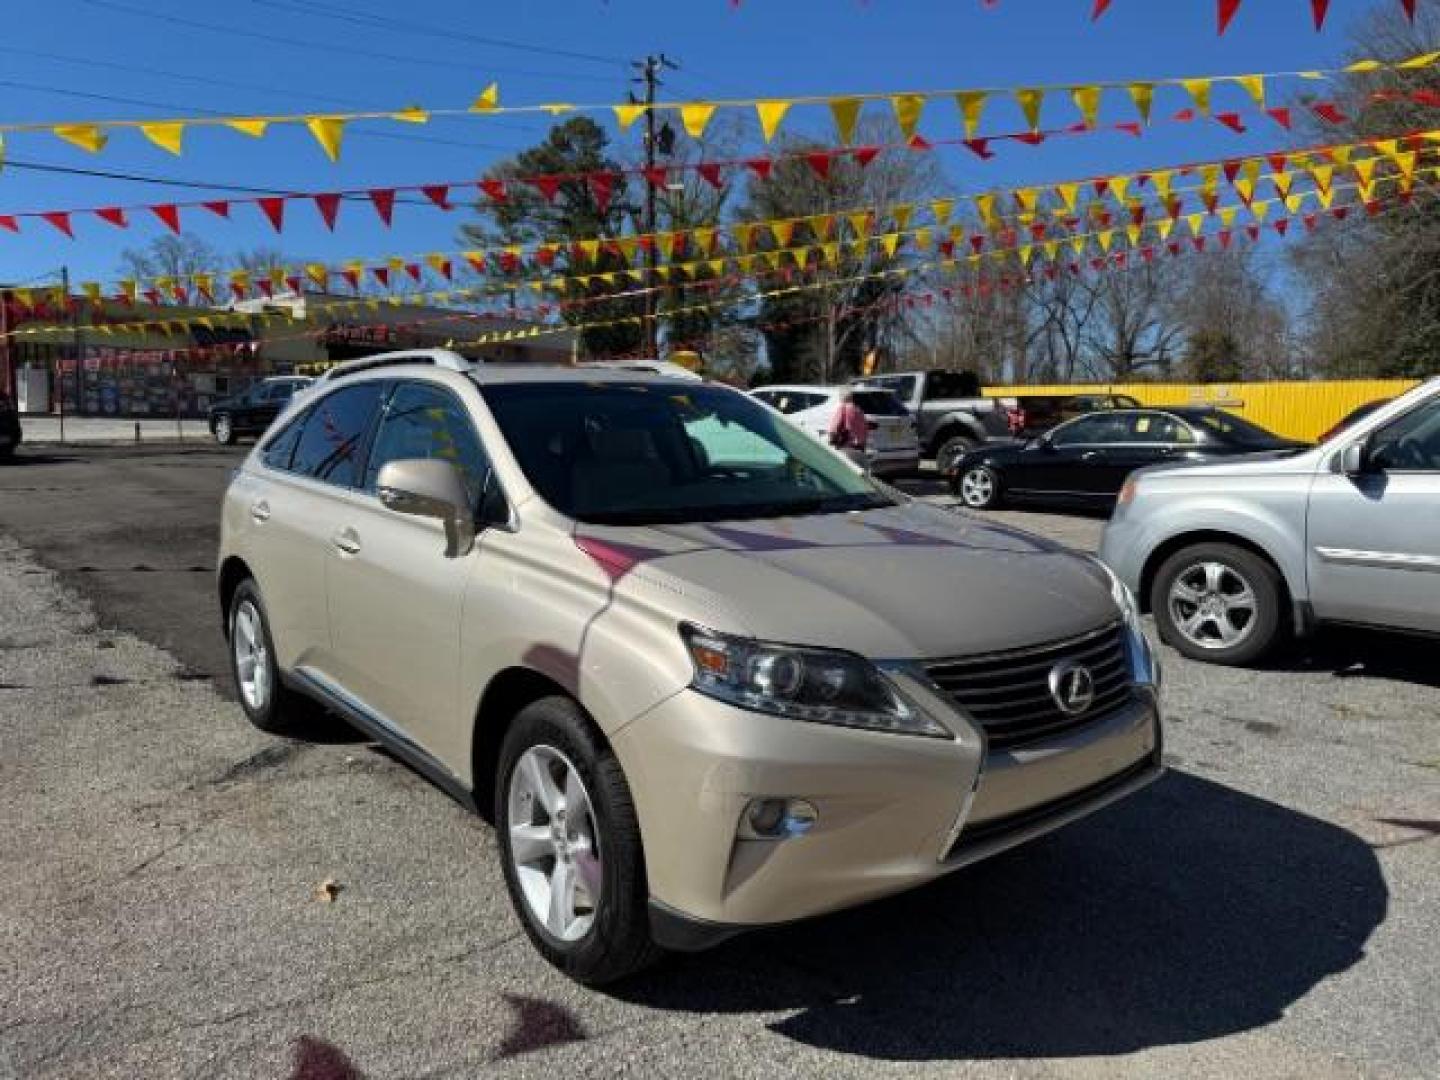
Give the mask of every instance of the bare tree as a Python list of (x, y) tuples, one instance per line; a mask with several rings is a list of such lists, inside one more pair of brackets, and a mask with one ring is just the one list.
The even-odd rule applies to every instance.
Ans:
[(1174, 314), (1175, 277), (1171, 263), (1158, 261), (1133, 263), (1126, 269), (1102, 273), (1087, 281), (1096, 294), (1094, 317), (1083, 332), (1086, 350), (1081, 361), (1089, 376), (1109, 380), (1123, 380), (1156, 373), (1168, 376), (1183, 341), (1183, 328)]

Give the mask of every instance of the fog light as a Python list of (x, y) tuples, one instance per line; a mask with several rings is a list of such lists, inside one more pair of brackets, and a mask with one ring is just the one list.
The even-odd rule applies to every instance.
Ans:
[(818, 821), (818, 812), (812, 804), (802, 799), (767, 798), (752, 800), (741, 819), (741, 838), (770, 840), (797, 837), (808, 833)]

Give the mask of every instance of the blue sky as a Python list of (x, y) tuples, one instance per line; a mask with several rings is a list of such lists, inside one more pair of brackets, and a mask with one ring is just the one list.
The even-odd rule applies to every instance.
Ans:
[[(736, 10), (725, 0), (438, 0), (402, 5), (389, 0), (231, 0), (219, 5), (167, 0), (50, 0), (11, 12), (0, 44), (0, 121), (17, 122), (166, 117), (202, 112), (255, 113), (420, 105), (436, 108), (465, 106), (491, 78), (499, 81), (505, 103), (622, 101), (628, 72), (622, 60), (660, 49), (683, 64), (668, 88), (675, 99), (905, 91), (1204, 75), (1335, 66), (1346, 55), (1346, 24), (1385, 0), (1335, 0), (1325, 33), (1313, 32), (1306, 0), (1249, 0), (1227, 36), (1215, 37), (1213, 0), (1117, 0), (1098, 25), (1088, 21), (1090, 0), (1002, 0), (995, 10), (970, 0), (747, 0)], [(28, 162), (283, 190), (318, 190), (465, 179), (543, 136), (544, 119), (495, 116), (403, 129), (428, 141), (367, 136), (396, 126), (350, 128), (340, 163), (330, 164), (304, 131), (278, 129), (259, 142), (225, 130), (193, 132), (178, 159), (131, 134), (116, 135), (105, 152), (93, 156), (44, 134), (12, 134), (6, 150), (13, 163)], [(1142, 140), (1116, 133), (1055, 140), (1038, 149), (1008, 144), (987, 164), (958, 149), (942, 158), (958, 191), (1033, 183), (1267, 150), (1286, 144), (1285, 132), (1263, 120), (1245, 137), (1212, 125), (1156, 125)], [(463, 214), (400, 206), (391, 231), (380, 227), (367, 207), (347, 204), (332, 235), (311, 208), (296, 209), (280, 238), (252, 207), (237, 211), (229, 223), (192, 211), (185, 226), (224, 251), (277, 244), (293, 255), (333, 260), (454, 247)], [(78, 218), (74, 242), (35, 220), (18, 237), (0, 232), (0, 282), (29, 282), (68, 264), (74, 279), (114, 280), (120, 250), (164, 233), (160, 222), (137, 215), (128, 231)], [(12, 166), (0, 173), (0, 213), (211, 197), (207, 194), (112, 180), (38, 173)], [(936, 139), (960, 134), (954, 109), (935, 103), (921, 129)], [(1019, 112), (1007, 103), (987, 116), (987, 130), (1017, 130)], [(411, 28), (361, 26), (328, 13), (406, 21)], [(1105, 116), (1128, 120), (1123, 98), (1107, 96)], [(215, 25), (213, 30), (142, 17), (139, 11)], [(1072, 122), (1072, 108), (1047, 108), (1046, 125)], [(1157, 117), (1182, 107), (1182, 93), (1158, 100)], [(283, 38), (294, 45), (254, 39), (248, 33)], [(76, 95), (101, 95), (130, 101), (106, 102)], [(638, 129), (621, 141), (636, 146)]]

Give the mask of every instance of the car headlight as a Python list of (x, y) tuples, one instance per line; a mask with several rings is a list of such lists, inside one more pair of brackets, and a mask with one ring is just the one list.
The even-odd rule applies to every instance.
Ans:
[(1125, 629), (1126, 649), (1130, 663), (1132, 678), (1136, 683), (1158, 686), (1161, 680), (1161, 673), (1159, 661), (1144, 632), (1142, 616), (1134, 594), (1103, 561), (1093, 557), (1094, 562), (1103, 570), (1110, 583), (1112, 597), (1122, 617)]
[(772, 644), (718, 633), (686, 624), (680, 629), (694, 666), (694, 690), (742, 708), (798, 720), (878, 731), (943, 738), (953, 737), (947, 728), (909, 703), (875, 665), (856, 655), (836, 650)]

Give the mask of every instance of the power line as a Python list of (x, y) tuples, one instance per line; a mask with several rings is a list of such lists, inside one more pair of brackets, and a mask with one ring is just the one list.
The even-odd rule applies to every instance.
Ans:
[[(476, 63), (455, 61), (433, 57), (390, 53), (350, 46), (337, 47), (334, 42), (316, 39), (272, 34), (247, 28), (227, 26), (166, 13), (155, 12), (110, 0), (79, 0), (83, 4), (131, 16), (136, 16), (175, 25), (215, 32), (231, 37), (240, 37), (309, 50), (315, 49), (432, 68), (440, 67), (465, 71), (474, 76), (477, 70)], [(508, 69), (505, 73), (541, 78), (585, 79), (591, 81), (613, 81), (602, 76), (571, 73), (553, 73)], [(485, 70), (499, 72), (503, 70), (486, 64)]]
[(477, 35), (451, 28), (419, 23), (412, 20), (399, 20), (368, 12), (358, 12), (317, 2), (298, 4), (291, 0), (250, 0), (253, 4), (291, 12), (336, 20), (373, 28), (390, 29), (421, 36), (438, 37), (448, 41), (460, 40), (482, 45), (562, 58), (623, 66), (624, 58), (599, 55)]

